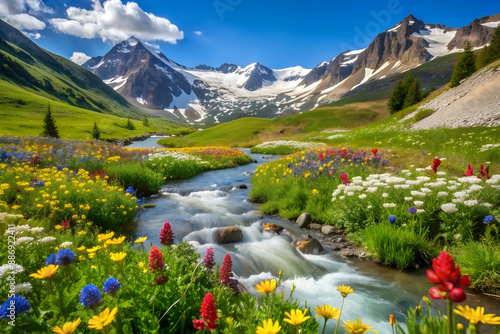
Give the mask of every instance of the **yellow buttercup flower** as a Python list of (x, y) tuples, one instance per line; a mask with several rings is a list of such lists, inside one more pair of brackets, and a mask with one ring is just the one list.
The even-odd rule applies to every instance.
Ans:
[(263, 281), (260, 283), (256, 285), (256, 290), (262, 294), (263, 295), (264, 293), (268, 294), (276, 289), (277, 281), (274, 279), (270, 280), (272, 281), (267, 280)]
[(145, 264), (143, 263), (145, 262), (139, 262), (138, 265), (139, 268), (143, 268)]
[(114, 307), (111, 313), (109, 308), (107, 308), (97, 316), (98, 315), (91, 317), (93, 318), (89, 320), (88, 324), (88, 328), (92, 329), (101, 330), (106, 326), (110, 324), (114, 319), (118, 311), (118, 307)]
[(338, 291), (339, 291), (344, 298), (349, 294), (355, 292), (350, 288), (352, 287), (348, 286), (343, 285), (341, 286), (337, 286)]
[(128, 254), (123, 252), (119, 252), (117, 253), (110, 253), (110, 257), (112, 261), (117, 262), (122, 261), (127, 255)]
[(281, 329), (281, 326), (280, 326), (278, 321), (274, 322), (274, 324), (272, 319), (267, 319), (269, 320), (263, 320), (263, 326), (258, 326), (256, 332), (256, 334), (274, 334), (278, 333)]
[(393, 325), (396, 323), (396, 320), (394, 315), (392, 314), (390, 314), (389, 319), (390, 324)]
[(113, 237), (114, 236), (114, 232), (109, 232), (111, 233), (103, 234), (99, 234), (98, 237), (98, 241), (100, 242), (105, 241)]
[(74, 333), (76, 329), (79, 325), (81, 322), (81, 318), (79, 318), (71, 322), (66, 322), (62, 327), (57, 326), (53, 328), (53, 332), (55, 332), (61, 334), (69, 334)]
[(285, 318), (284, 321), (291, 324), (296, 326), (299, 325), (310, 318), (310, 316), (305, 316), (307, 312), (307, 310), (301, 311), (303, 310), (297, 309), (293, 309), (289, 312), (291, 313), (285, 312), (285, 315), (289, 318)]
[(146, 241), (147, 239), (147, 237), (141, 237), (137, 239), (136, 238), (135, 243), (142, 243)]
[(59, 230), (63, 228), (63, 226), (61, 225), (56, 225), (53, 227), (57, 230)]
[(495, 314), (484, 314), (484, 307), (478, 306), (475, 310), (466, 305), (467, 306), (463, 306), (459, 305), (456, 310), (454, 310), (455, 313), (468, 320), (472, 324), (474, 325), (480, 322), (484, 324), (500, 325), (500, 316), (496, 316)]
[(82, 246), (77, 248), (77, 250), (82, 251), (83, 251), (87, 248), (83, 245)]
[(89, 253), (93, 253), (99, 250), (100, 248), (101, 250), (101, 246), (96, 246), (90, 249), (87, 249), (88, 254)]
[(366, 331), (371, 332), (377, 333), (377, 331), (375, 330), (371, 330), (372, 327), (362, 323), (360, 318), (359, 320), (359, 317), (355, 322), (349, 319), (346, 323), (345, 320), (343, 326), (349, 334), (362, 334), (366, 332)]
[(76, 233), (79, 235), (84, 235), (88, 232), (84, 231), (80, 231)]
[(317, 317), (322, 317), (326, 319), (338, 319), (340, 314), (339, 310), (330, 306), (330, 305), (325, 304), (320, 307), (318, 304), (316, 308), (312, 308), (318, 313), (314, 316)]
[(55, 274), (59, 267), (59, 265), (54, 265), (52, 264), (38, 270), (37, 273), (34, 273), (28, 276), (39, 279), (44, 279), (49, 278)]
[(106, 244), (111, 245), (117, 245), (123, 243), (123, 242), (126, 238), (127, 237), (123, 236), (122, 237), (110, 239), (106, 241)]

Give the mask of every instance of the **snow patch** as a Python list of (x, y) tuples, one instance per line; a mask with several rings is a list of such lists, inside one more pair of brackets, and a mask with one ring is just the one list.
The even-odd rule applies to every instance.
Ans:
[(137, 102), (143, 105), (147, 105), (147, 102), (141, 97), (137, 97), (136, 100)]
[(391, 32), (399, 30), (397, 29), (402, 25), (397, 25), (397, 26), (386, 31), (389, 32)]
[(481, 24), (483, 26), (493, 28), (497, 28), (499, 26), (500, 22), (500, 21), (496, 22), (489, 22)]
[(445, 32), (444, 29), (438, 28), (429, 28), (429, 26), (426, 26), (426, 30), (420, 30), (419, 33), (414, 33), (411, 35), (422, 38), (430, 44), (426, 49), (433, 57), (438, 57), (446, 55), (457, 51), (448, 51), (447, 46), (450, 42), (456, 35), (456, 31), (451, 31)]
[(365, 68), (365, 73), (364, 77), (361, 82), (353, 87), (352, 88), (351, 90), (353, 90), (358, 87), (367, 82), (373, 74), (374, 72), (374, 70), (369, 68)]
[(321, 90), (321, 94), (323, 94), (328, 93), (332, 91), (338, 87), (346, 81), (349, 77), (345, 79), (331, 87), (328, 88), (322, 91)]

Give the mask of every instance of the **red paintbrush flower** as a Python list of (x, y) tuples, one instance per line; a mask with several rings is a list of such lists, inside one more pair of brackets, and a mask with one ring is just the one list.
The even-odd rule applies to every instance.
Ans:
[(161, 230), (160, 234), (160, 238), (159, 238), (161, 243), (167, 245), (173, 244), (174, 240), (173, 239), (174, 235), (170, 225), (169, 222), (165, 222)]
[(373, 149), (370, 151), (374, 154), (372, 155), (376, 155), (378, 153), (378, 149), (374, 148), (376, 149)]
[(437, 174), (437, 167), (441, 164), (441, 160), (440, 160), (436, 158), (433, 161), (433, 165), (431, 167), (435, 174), (436, 172)]
[(462, 175), (465, 176), (472, 176), (473, 174), (473, 167), (472, 169), (470, 164), (468, 164), (467, 172)]
[(162, 253), (158, 250), (156, 246), (153, 246), (150, 253), (149, 260), (149, 264), (148, 264), (151, 268), (153, 273), (154, 271), (158, 269), (163, 269), (164, 265), (162, 258), (163, 258)]
[(207, 293), (205, 296), (201, 305), (200, 314), (203, 319), (197, 319), (193, 320), (193, 325), (195, 329), (202, 329), (206, 327), (208, 330), (212, 330), (218, 327), (215, 321), (217, 318), (217, 309), (215, 305), (215, 301), (213, 296), (211, 293)]
[(432, 287), (429, 292), (431, 298), (436, 299), (441, 299), (446, 298), (451, 300), (454, 302), (461, 302), (465, 300), (466, 296), (463, 288), (469, 287), (471, 283), (468, 275), (461, 275), (460, 268), (456, 266), (453, 259), (450, 255), (443, 251), (438, 258), (434, 258), (432, 266), (434, 270), (427, 270), (427, 276), (431, 283), (438, 284), (438, 287)]
[(226, 254), (223, 261), (223, 264), (220, 271), (220, 275), (219, 282), (220, 282), (226, 285), (229, 285), (231, 277), (232, 277), (232, 262), (231, 258), (229, 254)]
[(488, 179), (492, 178), (489, 176), (489, 166), (487, 166), (485, 170), (487, 179)]

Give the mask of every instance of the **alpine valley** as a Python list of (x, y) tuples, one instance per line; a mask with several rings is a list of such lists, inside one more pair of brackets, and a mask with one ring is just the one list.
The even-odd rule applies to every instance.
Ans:
[[(384, 99), (395, 82), (393, 75), (415, 69), (421, 65), (461, 51), (469, 41), (476, 50), (489, 43), (500, 20), (500, 14), (476, 19), (470, 24), (461, 28), (452, 28), (439, 24), (427, 24), (411, 15), (403, 19), (399, 24), (377, 35), (367, 48), (343, 52), (328, 62), (324, 62), (311, 69), (306, 69), (299, 66), (281, 69), (271, 69), (257, 62), (244, 67), (226, 63), (216, 68), (204, 65), (189, 68), (174, 61), (134, 37), (115, 45), (106, 55), (89, 59), (82, 66), (95, 74), (130, 102), (152, 114), (162, 117), (189, 123), (218, 123), (248, 116), (270, 118), (283, 114), (293, 114), (313, 109), (362, 90), (369, 83), (376, 82), (375, 88), (386, 92), (379, 97)], [(440, 69), (420, 78), (424, 90), (443, 85), (449, 81), (456, 57), (448, 62), (435, 62)]]

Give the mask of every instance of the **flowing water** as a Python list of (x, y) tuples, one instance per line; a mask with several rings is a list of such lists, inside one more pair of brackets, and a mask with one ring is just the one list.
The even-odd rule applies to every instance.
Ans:
[[(207, 172), (186, 180), (170, 181), (164, 186), (159, 196), (145, 199), (144, 203), (152, 203), (157, 207), (144, 209), (136, 223), (127, 233), (134, 237), (146, 236), (155, 245), (159, 246), (159, 233), (165, 221), (170, 221), (176, 242), (187, 240), (197, 247), (197, 251), (203, 256), (208, 247), (214, 248), (216, 262), (221, 264), (225, 254), (230, 253), (233, 263), (233, 272), (238, 279), (252, 294), (259, 295), (254, 286), (264, 279), (277, 278), (280, 268), (283, 274), (282, 288), (287, 296), (293, 284), (297, 285), (293, 297), (306, 301), (309, 307), (325, 304), (340, 308), (341, 297), (336, 287), (340, 285), (350, 285), (355, 291), (346, 298), (342, 315), (343, 320), (360, 318), (380, 333), (392, 333), (388, 320), (389, 314), (393, 314), (402, 323), (408, 307), (415, 307), (431, 286), (425, 275), (425, 270), (404, 273), (396, 269), (384, 267), (369, 261), (347, 260), (326, 249), (320, 255), (305, 255), (296, 250), (290, 242), (294, 239), (308, 234), (315, 235), (312, 231), (300, 229), (294, 223), (279, 217), (262, 215), (258, 206), (248, 201), (249, 189), (236, 189), (235, 185), (244, 184), (250, 187), (250, 176), (258, 165), (278, 157), (259, 154), (250, 154), (248, 150), (243, 150), (259, 162), (234, 168)], [(239, 226), (243, 232), (243, 240), (238, 243), (219, 245), (215, 243), (212, 236), (215, 229), (226, 226)], [(483, 305), (488, 313), (500, 314), (500, 301), (468, 292), (467, 304), (471, 306)], [(264, 232), (261, 227), (262, 221), (282, 225), (286, 230), (280, 235)], [(152, 138), (147, 142), (135, 142), (135, 147), (155, 147), (157, 138)], [(438, 301), (434, 303), (441, 312), (445, 313), (445, 304)]]

